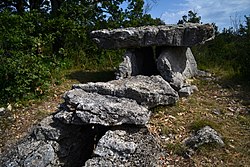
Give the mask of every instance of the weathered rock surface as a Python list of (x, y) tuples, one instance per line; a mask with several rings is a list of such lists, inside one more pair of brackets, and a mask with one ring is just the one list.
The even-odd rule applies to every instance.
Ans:
[(0, 116), (1, 116), (5, 115), (6, 111), (6, 109), (2, 107), (0, 109)]
[(124, 124), (145, 125), (148, 121), (150, 117), (150, 111), (146, 110), (148, 109), (138, 104), (135, 100), (124, 98), (120, 98), (113, 96), (106, 95), (102, 95), (95, 93), (89, 93), (81, 89), (75, 89), (68, 91), (64, 94), (65, 104), (62, 108), (54, 117), (68, 124), (96, 124), (108, 126), (112, 126)]
[(156, 66), (156, 62), (154, 54), (154, 51), (152, 47), (143, 47), (145, 48), (128, 49), (125, 53), (123, 57), (123, 62), (120, 64), (118, 69), (116, 73), (116, 79), (121, 79), (131, 77), (129, 76), (144, 75), (149, 76), (154, 75), (158, 75), (159, 73)]
[(194, 93), (195, 91), (199, 91), (198, 90), (197, 86), (193, 85), (187, 85), (189, 86), (185, 86), (181, 88), (178, 92), (180, 97), (187, 97)]
[(90, 126), (86, 126), (66, 125), (54, 120), (52, 116), (49, 116), (41, 121), (38, 125), (34, 127), (34, 128), (29, 135), (14, 146), (1, 155), (0, 160), (0, 167), (38, 167), (36, 166), (43, 167), (76, 166), (83, 166), (85, 161), (90, 158), (91, 153), (94, 147), (94, 140), (96, 133), (94, 129)]
[(148, 131), (146, 128), (141, 129), (135, 128), (128, 128), (121, 130), (113, 130), (107, 131), (105, 135), (100, 139), (94, 152), (94, 156), (85, 163), (85, 167), (100, 166), (119, 166), (123, 167), (138, 166), (162, 166), (160, 158), (165, 156), (162, 150), (159, 145), (154, 138)]
[(216, 143), (221, 146), (224, 146), (224, 143), (222, 139), (221, 140), (221, 135), (216, 132), (215, 130), (208, 126), (205, 126), (205, 127), (196, 132), (196, 134), (195, 134), (189, 138), (185, 140), (185, 144), (189, 147), (193, 149), (195, 149), (205, 144), (214, 143)]
[(190, 48), (186, 47), (168, 47), (163, 49), (160, 55), (157, 60), (157, 68), (163, 78), (171, 84), (174, 88), (178, 90), (183, 87), (184, 83), (185, 80), (196, 75), (198, 70), (197, 69), (197, 65), (194, 57), (192, 53)]
[(73, 88), (76, 88), (81, 89), (88, 92), (95, 92), (99, 94), (105, 95), (109, 95), (119, 97), (124, 97), (130, 99), (136, 100), (138, 104), (149, 107), (149, 108), (154, 107), (158, 105), (166, 105), (173, 104), (177, 101), (179, 97), (177, 92), (160, 76), (152, 76), (150, 77), (137, 75), (139, 76), (135, 76), (128, 78), (119, 80), (115, 80), (104, 83), (102, 82), (83, 84), (77, 84), (73, 85)]
[(137, 75), (139, 74), (138, 65), (137, 67), (137, 62), (136, 58), (135, 53), (130, 50), (127, 50), (123, 57), (123, 59), (122, 64), (121, 62), (118, 68), (118, 71), (116, 73), (116, 79), (120, 79), (127, 78), (131, 76)]
[(151, 26), (138, 27), (134, 28), (133, 27), (129, 28), (123, 28), (111, 30), (106, 30), (108, 29), (93, 31), (91, 32), (91, 36), (93, 39), (100, 47), (108, 49), (129, 48), (143, 47), (152, 46), (190, 46), (206, 42), (214, 37), (214, 30), (212, 25), (207, 24), (201, 25), (203, 24), (194, 24), (188, 23), (190, 24), (178, 25), (173, 25)]

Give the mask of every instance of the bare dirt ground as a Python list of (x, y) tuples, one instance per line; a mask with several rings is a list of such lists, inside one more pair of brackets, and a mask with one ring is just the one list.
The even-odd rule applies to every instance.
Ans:
[[(159, 140), (169, 156), (165, 157), (167, 166), (250, 166), (250, 94), (249, 87), (242, 85), (232, 84), (228, 84), (224, 81), (215, 77), (208, 77), (206, 78), (199, 78), (193, 79), (193, 84), (198, 85), (199, 91), (187, 98), (181, 98), (179, 102), (174, 106), (164, 106), (158, 107), (152, 110), (152, 117), (148, 126), (150, 130)], [(55, 85), (51, 87), (49, 95), (45, 99), (38, 101), (30, 101), (24, 106), (17, 107), (0, 119), (0, 153), (10, 145), (14, 143), (26, 135), (28, 131), (32, 126), (43, 118), (57, 110), (57, 106), (63, 101), (61, 97), (65, 91), (70, 90), (73, 83), (82, 83), (92, 81), (107, 81), (113, 78), (112, 72), (95, 72), (73, 71), (66, 75), (61, 85)], [(186, 149), (183, 145), (183, 140), (200, 128), (207, 125), (209, 125), (221, 134), (226, 145), (222, 148), (211, 145), (203, 147), (195, 151), (191, 157), (183, 157), (183, 153)]]

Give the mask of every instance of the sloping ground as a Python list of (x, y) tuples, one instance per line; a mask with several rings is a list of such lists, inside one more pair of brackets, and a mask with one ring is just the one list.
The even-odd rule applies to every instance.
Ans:
[[(235, 85), (233, 87), (223, 84), (221, 80), (212, 77), (195, 79), (193, 83), (197, 85), (199, 89), (199, 91), (187, 98), (182, 98), (176, 106), (170, 107), (159, 107), (154, 110), (150, 125), (151, 130), (162, 142), (162, 147), (166, 148), (170, 155), (166, 161), (168, 165), (181, 166), (249, 166), (250, 162), (250, 96), (249, 89), (241, 85)], [(226, 145), (222, 148), (220, 148), (215, 145), (207, 145), (196, 150), (190, 158), (185, 152), (188, 150), (182, 144), (184, 139), (197, 130), (207, 125), (212, 127), (222, 135)]]
[[(170, 154), (165, 160), (166, 166), (170, 165), (179, 166), (246, 166), (250, 164), (250, 112), (250, 105), (249, 91), (245, 91), (244, 87), (239, 85), (235, 87), (229, 87), (225, 88), (218, 79), (211, 77), (195, 79), (193, 83), (198, 86), (199, 91), (187, 98), (180, 99), (176, 106), (168, 107), (158, 107), (153, 110), (153, 114), (149, 126), (150, 130), (161, 142), (163, 147)], [(1, 150), (17, 140), (26, 134), (28, 128), (38, 121), (56, 110), (59, 103), (61, 103), (61, 96), (65, 91), (70, 89), (72, 83), (82, 83), (90, 81), (106, 81), (112, 79), (112, 73), (108, 72), (88, 72), (76, 71), (67, 76), (65, 81), (59, 86), (52, 87), (50, 95), (45, 101), (37, 103), (30, 102), (29, 107), (18, 107), (16, 112), (10, 113), (5, 116), (5, 119), (1, 118), (0, 145)], [(205, 125), (209, 125), (218, 131), (222, 135), (226, 145), (222, 149), (213, 145), (206, 146), (199, 149), (189, 158), (185, 153), (187, 148), (182, 145), (182, 141), (186, 138), (191, 135), (191, 133)]]

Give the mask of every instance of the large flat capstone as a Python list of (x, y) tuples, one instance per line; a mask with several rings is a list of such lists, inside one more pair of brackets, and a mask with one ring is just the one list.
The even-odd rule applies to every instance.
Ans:
[(77, 84), (73, 85), (73, 88), (77, 88), (89, 92), (95, 92), (99, 94), (113, 96), (121, 98), (122, 97), (135, 100), (139, 104), (151, 108), (160, 105), (164, 105), (175, 104), (179, 97), (177, 92), (172, 88), (168, 82), (164, 80), (161, 76), (157, 75), (158, 76), (152, 76), (148, 77), (148, 76), (137, 75), (135, 76), (123, 79), (106, 82), (102, 82), (82, 84)]
[(142, 47), (153, 46), (191, 46), (202, 43), (206, 42), (214, 37), (214, 29), (212, 25), (208, 24), (198, 24), (188, 23), (186, 24), (172, 25), (150, 26), (123, 28), (111, 30), (103, 29), (105, 30), (97, 30), (91, 32), (91, 36), (96, 43), (101, 47), (107, 49), (130, 48)]

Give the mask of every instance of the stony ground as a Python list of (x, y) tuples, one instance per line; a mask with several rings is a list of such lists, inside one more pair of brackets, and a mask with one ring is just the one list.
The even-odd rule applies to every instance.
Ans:
[[(193, 79), (192, 83), (198, 86), (199, 91), (187, 98), (182, 98), (175, 106), (163, 107), (158, 107), (153, 110), (152, 118), (148, 126), (150, 130), (159, 140), (170, 156), (164, 158), (167, 166), (250, 166), (250, 89), (244, 85), (235, 84), (231, 82), (224, 81), (215, 77), (205, 77)], [(112, 79), (113, 76), (111, 72), (93, 72), (71, 71), (65, 78), (62, 84), (58, 86), (52, 86), (48, 97), (38, 102), (32, 101), (27, 102), (25, 106), (14, 107), (13, 111), (0, 118), (0, 153), (10, 145), (27, 134), (28, 129), (34, 124), (46, 116), (57, 110), (58, 104), (62, 102), (61, 96), (65, 91), (70, 89), (73, 83), (82, 83), (90, 81), (106, 81)], [(182, 144), (183, 140), (200, 128), (207, 125), (211, 126), (222, 135), (226, 145), (222, 148), (212, 145), (205, 146), (195, 151), (191, 157), (185, 155), (186, 148)]]

